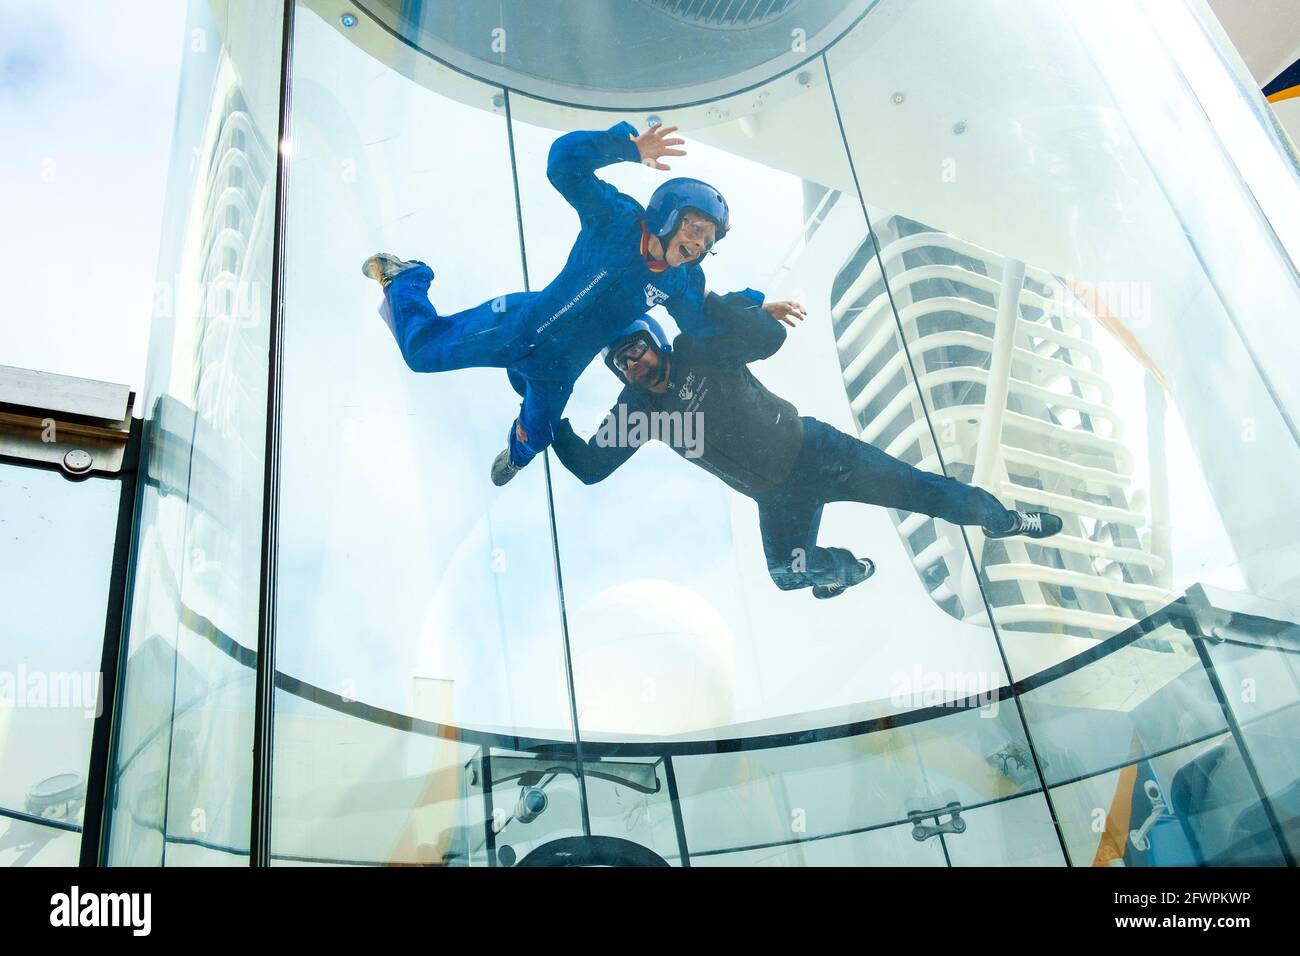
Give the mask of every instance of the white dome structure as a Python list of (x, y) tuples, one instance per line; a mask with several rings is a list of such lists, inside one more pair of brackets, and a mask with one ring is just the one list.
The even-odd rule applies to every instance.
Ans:
[(725, 725), (733, 720), (735, 636), (720, 613), (699, 594), (676, 583), (653, 579), (636, 579), (607, 588), (581, 606), (572, 616), (570, 630), (576, 697), (584, 736), (607, 734), (643, 736), (667, 736)]

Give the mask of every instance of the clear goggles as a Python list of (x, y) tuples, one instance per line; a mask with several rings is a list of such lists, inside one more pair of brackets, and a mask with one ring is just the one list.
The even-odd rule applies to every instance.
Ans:
[(700, 218), (684, 219), (680, 227), (680, 232), (685, 238), (704, 243), (706, 252), (712, 248), (716, 238), (716, 226), (711, 220)]
[(638, 360), (644, 356), (652, 345), (644, 334), (640, 334), (634, 339), (619, 348), (612, 356), (612, 364), (621, 373), (625, 372), (629, 363)]

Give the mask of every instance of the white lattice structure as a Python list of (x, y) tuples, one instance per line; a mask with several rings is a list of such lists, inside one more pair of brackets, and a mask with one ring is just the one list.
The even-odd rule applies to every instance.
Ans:
[[(968, 529), (970, 552), (958, 527), (918, 514), (895, 516), (898, 528), (933, 599), (955, 617), (987, 625), (980, 584), (969, 566), (971, 550), (983, 567), (983, 585), (999, 627), (1103, 639), (1124, 629), (1167, 600), (1168, 542), (1157, 521), (1154, 539), (1143, 493), (1133, 487), (1134, 453), (1125, 440), (1123, 419), (1093, 338), (1099, 321), (1060, 277), (1026, 266), (1023, 289), (1014, 278), (1004, 294), (1001, 279), (1011, 260), (958, 238), (895, 217), (878, 226), (879, 260), (869, 238), (838, 276), (832, 309), (838, 354), (851, 408), (862, 438), (915, 465), (988, 487), (1008, 506), (1050, 510), (1064, 518), (1064, 532), (1042, 544), (1021, 538), (986, 543), (977, 528)], [(1158, 419), (1163, 409), (1160, 393), (1148, 389), (1148, 413)], [(889, 277), (888, 290), (881, 280), (880, 259)]]

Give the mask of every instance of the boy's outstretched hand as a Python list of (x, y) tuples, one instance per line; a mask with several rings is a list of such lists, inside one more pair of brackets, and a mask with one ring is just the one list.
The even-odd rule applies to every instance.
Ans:
[(793, 328), (796, 324), (796, 320), (801, 321), (806, 318), (806, 311), (800, 303), (782, 300), (763, 303), (762, 308), (766, 311), (775, 319)]
[(659, 160), (665, 156), (686, 156), (685, 150), (671, 148), (685, 143), (682, 138), (667, 138), (669, 134), (678, 130), (677, 126), (664, 127), (660, 124), (651, 127), (644, 133), (634, 139), (642, 162), (658, 170), (670, 170), (669, 166)]

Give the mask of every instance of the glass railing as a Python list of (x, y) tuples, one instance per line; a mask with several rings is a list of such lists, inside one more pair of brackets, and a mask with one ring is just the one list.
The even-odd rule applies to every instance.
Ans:
[[(1292, 610), (1271, 606), (1237, 610), (1210, 602), (1233, 597), (1197, 588), (1097, 646), (1021, 680), (954, 700), (922, 695), (862, 706), (873, 718), (826, 711), (803, 715), (802, 721), (772, 720), (644, 739), (592, 733), (579, 749), (568, 735), (507, 733), (443, 723), (434, 708), (419, 717), (347, 698), (288, 675), (277, 674), (277, 800), (272, 861), (280, 864), (506, 866), (555, 864), (585, 848), (592, 862), (683, 865), (1285, 865), (1295, 858), (1298, 810), (1293, 732), (1300, 707), (1300, 627)], [(174, 861), (209, 865), (239, 861), (238, 848), (176, 833), (167, 852)], [(224, 635), (212, 632), (208, 646), (235, 667), (252, 668)], [(1274, 676), (1247, 696), (1232, 694), (1246, 665)], [(123, 793), (127, 813), (146, 814), (161, 790)], [(182, 714), (173, 735), (192, 739)], [(172, 761), (194, 761), (195, 751), (183, 749)]]

